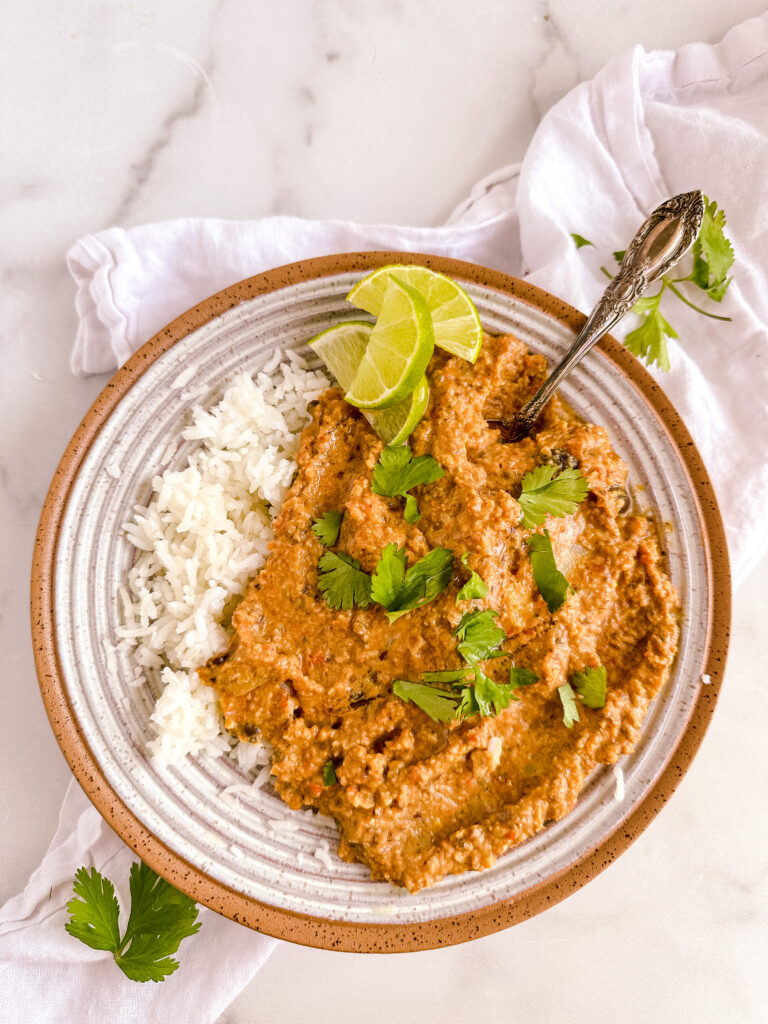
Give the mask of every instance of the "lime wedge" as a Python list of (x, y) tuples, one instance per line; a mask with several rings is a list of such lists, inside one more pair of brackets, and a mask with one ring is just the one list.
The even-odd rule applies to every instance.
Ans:
[(384, 294), (378, 317), (354, 379), (346, 396), (346, 400), (359, 408), (376, 409), (390, 408), (412, 392), (424, 374), (434, 349), (434, 336), (429, 309), (423, 297), (410, 285), (391, 275), (389, 286)]
[(482, 329), (478, 313), (471, 299), (461, 287), (446, 276), (418, 265), (387, 265), (373, 272), (358, 283), (346, 297), (349, 302), (375, 316), (379, 316), (390, 275), (394, 274), (401, 281), (413, 287), (424, 297), (432, 317), (435, 345), (473, 363), (476, 359), (482, 343)]
[[(353, 321), (337, 325), (323, 332), (308, 343), (323, 361), (345, 392), (352, 384), (372, 331), (372, 325), (362, 321)], [(429, 399), (429, 388), (426, 378), (422, 377), (412, 394), (391, 408), (383, 410), (362, 410), (365, 416), (377, 434), (385, 444), (402, 444), (411, 433), (426, 411)]]
[(308, 344), (323, 361), (335, 378), (342, 390), (347, 392), (354, 379), (368, 343), (373, 325), (363, 321), (349, 321), (334, 326), (324, 331), (311, 340)]

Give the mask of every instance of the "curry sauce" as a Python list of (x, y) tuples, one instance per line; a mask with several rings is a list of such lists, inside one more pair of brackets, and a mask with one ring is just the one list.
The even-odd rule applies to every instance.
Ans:
[[(648, 516), (627, 514), (627, 469), (602, 427), (582, 421), (555, 395), (529, 438), (505, 445), (488, 421), (511, 417), (546, 378), (546, 361), (511, 336), (487, 337), (475, 366), (437, 351), (427, 372), (431, 391), (429, 409), (410, 439), (414, 454), (432, 454), (446, 475), (415, 490), (422, 519), (410, 525), (404, 520), (402, 500), (373, 494), (370, 481), (383, 445), (361, 414), (346, 403), (337, 388), (323, 392), (301, 437), (297, 474), (275, 523), (270, 555), (234, 613), (232, 647), (200, 669), (201, 678), (217, 690), (227, 730), (244, 740), (265, 739), (273, 746), (273, 784), (290, 808), (314, 807), (335, 817), (340, 833), (339, 856), (369, 865), (373, 877), (419, 890), (452, 873), (488, 867), (500, 854), (571, 811), (589, 774), (600, 763), (614, 763), (636, 744), (648, 707), (668, 676), (678, 643), (677, 598), (665, 570), (657, 528)], [(315, 518), (330, 510), (344, 512), (336, 549), (352, 556), (371, 574), (388, 542), (405, 548), (409, 565), (440, 545), (454, 554), (453, 581), (439, 597), (389, 623), (380, 606), (334, 611), (318, 589), (318, 561), (324, 549), (310, 528)], [(508, 680), (510, 663), (534, 670), (539, 681), (519, 691), (520, 699), (495, 715), (441, 723), (391, 693), (395, 679), (419, 680), (423, 672), (462, 668), (452, 633), (465, 611), (492, 608), (507, 635), (501, 649), (511, 657), (486, 661), (484, 671), (499, 683)], [(518, 499), (524, 474), (544, 463), (581, 469), (590, 491), (573, 516), (546, 519), (556, 561), (573, 588), (565, 603), (552, 614), (534, 583)], [(604, 709), (579, 708), (580, 721), (566, 729), (558, 689), (576, 670), (601, 664), (607, 669), (607, 697)], [(490, 589), (484, 599), (457, 602), (457, 594), (473, 568)], [(332, 761), (337, 783), (324, 786), (322, 766)]]

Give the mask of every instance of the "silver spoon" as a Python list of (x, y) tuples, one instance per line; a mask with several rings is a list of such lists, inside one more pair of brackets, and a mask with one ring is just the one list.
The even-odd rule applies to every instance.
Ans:
[(538, 391), (511, 420), (493, 421), (489, 424), (499, 429), (502, 442), (519, 441), (528, 434), (546, 403), (564, 379), (601, 337), (616, 325), (650, 285), (675, 265), (688, 250), (698, 235), (704, 211), (704, 199), (699, 190), (673, 196), (655, 209), (642, 225), (627, 249), (618, 272), (609, 283), (569, 350)]

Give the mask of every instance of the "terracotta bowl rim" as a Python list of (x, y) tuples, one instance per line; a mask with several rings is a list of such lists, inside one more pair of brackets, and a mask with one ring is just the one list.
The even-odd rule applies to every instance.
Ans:
[(575, 333), (587, 319), (570, 305), (532, 284), (477, 264), (431, 255), (391, 250), (330, 255), (294, 262), (234, 283), (183, 313), (151, 338), (118, 370), (92, 404), (65, 450), (46, 496), (35, 541), (31, 583), (31, 616), (35, 663), (45, 709), (62, 752), (85, 793), (117, 834), (150, 866), (197, 901), (238, 922), (272, 936), (315, 947), (355, 952), (405, 952), (451, 945), (506, 928), (531, 917), (582, 887), (612, 862), (641, 834), (674, 792), (694, 759), (715, 708), (725, 668), (731, 613), (730, 569), (725, 533), (714, 490), (698, 450), (677, 412), (645, 368), (615, 339), (607, 335), (597, 347), (645, 399), (680, 456), (697, 499), (710, 594), (704, 671), (712, 682), (702, 687), (671, 759), (645, 797), (611, 834), (558, 875), (552, 876), (516, 896), (454, 917), (409, 924), (348, 923), (307, 916), (259, 902), (222, 884), (179, 856), (147, 830), (111, 789), (83, 735), (70, 705), (58, 656), (53, 602), (57, 537), (70, 492), (86, 454), (112, 411), (134, 384), (161, 355), (192, 332), (242, 302), (302, 282), (354, 271), (366, 272), (389, 263), (418, 263), (443, 273), (506, 294), (540, 310)]

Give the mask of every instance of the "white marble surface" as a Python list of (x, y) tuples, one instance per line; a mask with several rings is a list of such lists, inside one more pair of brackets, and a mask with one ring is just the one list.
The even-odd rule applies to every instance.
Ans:
[[(441, 0), (320, 0), (277, 3), (260, 0), (173, 0), (164, 3), (30, 0), (3, 12), (2, 121), (2, 396), (0, 620), (5, 711), (0, 722), (0, 902), (19, 889), (47, 846), (69, 774), (46, 721), (35, 681), (28, 624), (27, 589), (33, 537), (45, 490), (67, 440), (105, 379), (75, 380), (66, 365), (76, 317), (63, 254), (78, 235), (108, 226), (186, 215), (253, 216), (277, 212), (420, 224), (438, 224), (478, 177), (522, 156), (543, 110), (615, 54), (639, 41), (649, 49), (717, 39), (734, 24), (766, 9), (762, 0), (657, 5), (656, 0), (629, 3)], [(767, 561), (757, 567), (736, 596), (732, 653), (720, 705), (705, 743), (669, 806), (619, 862), (575, 896), (525, 925), (461, 947), (422, 954), (364, 957), (282, 946), (221, 1019), (225, 1024), (275, 1020), (343, 1024), (361, 1019), (426, 1024), (441, 1021), (637, 1021), (756, 1022), (768, 1019), (765, 973), (768, 938), (767, 698)]]

